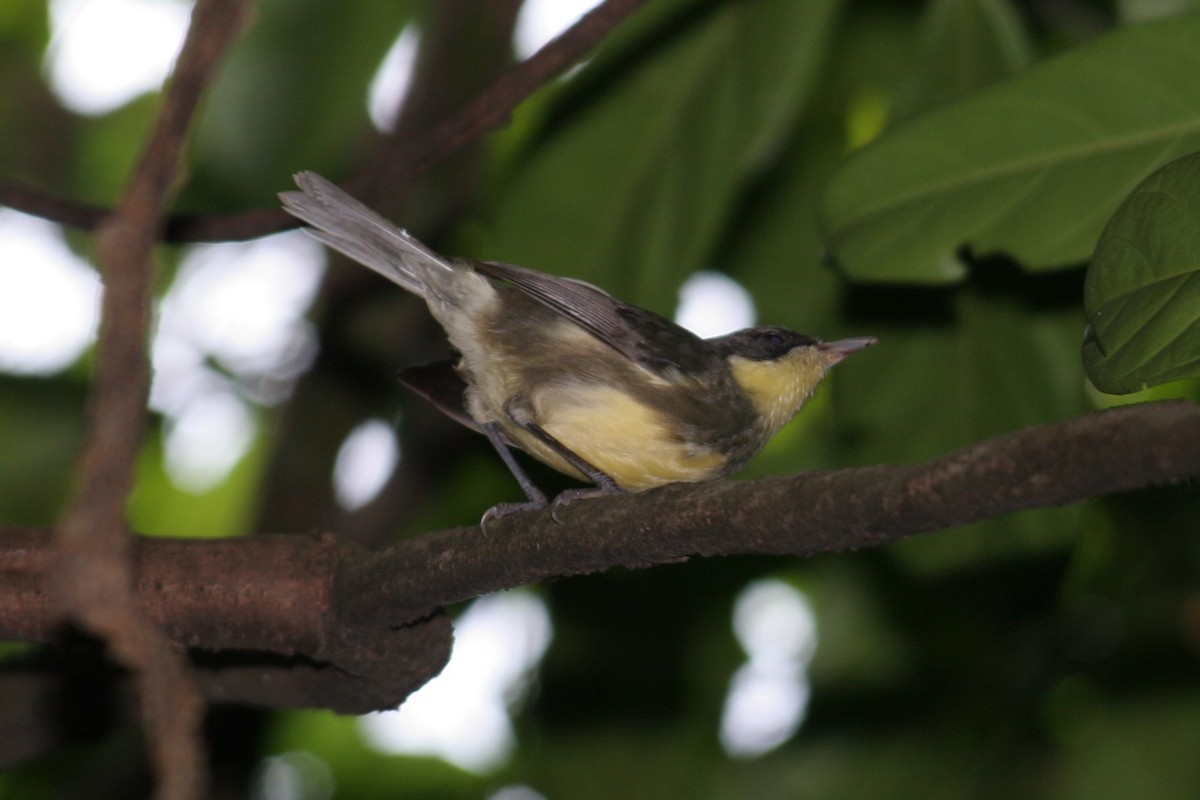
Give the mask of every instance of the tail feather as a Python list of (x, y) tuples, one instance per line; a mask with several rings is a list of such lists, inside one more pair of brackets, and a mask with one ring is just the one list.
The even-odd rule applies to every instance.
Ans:
[(455, 267), (404, 230), (396, 226), (349, 195), (331, 182), (312, 172), (297, 173), (295, 180), (302, 191), (281, 193), (280, 198), (286, 210), (312, 227), (305, 230), (313, 237), (373, 270), (411, 292), (423, 297), (428, 297), (427, 277), (431, 269), (454, 271)]

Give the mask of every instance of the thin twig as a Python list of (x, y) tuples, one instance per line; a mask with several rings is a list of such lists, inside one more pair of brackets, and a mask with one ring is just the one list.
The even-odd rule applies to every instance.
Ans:
[[(496, 79), (486, 90), (434, 129), (430, 136), (412, 150), (411, 160), (404, 171), (416, 176), (441, 162), (484, 134), (507, 123), (514, 109), (525, 99), (585, 56), (615, 27), (647, 0), (606, 0), (533, 55)], [(241, 241), (296, 227), (296, 221), (277, 207), (224, 214), (178, 214), (169, 216), (159, 232), (162, 241), (175, 243)], [(112, 211), (60, 197), (19, 182), (0, 179), (0, 204), (80, 229), (94, 230)]]
[(158, 782), (156, 796), (165, 800), (202, 797), (206, 782), (200, 730), (205, 705), (180, 653), (142, 614), (133, 589), (132, 541), (124, 516), (143, 430), (149, 383), (147, 349), (154, 270), (151, 255), (167, 205), (180, 174), (181, 158), (197, 105), (223, 54), (250, 18), (250, 0), (200, 0), (194, 9), (191, 24), (152, 135), (117, 210), (96, 227), (96, 254), (105, 276), (102, 325), (94, 392), (89, 405), (89, 432), (81, 462), (81, 489), (56, 532), (55, 598), (66, 616), (104, 639), (118, 661), (138, 674), (142, 713)]
[(643, 4), (646, 0), (608, 0), (583, 16), (573, 25), (527, 59), (498, 77), (486, 90), (444, 122), (435, 127), (425, 144), (414, 151), (409, 165), (414, 173), (419, 173), (444, 160), (484, 134), (508, 123), (515, 108), (536, 91), (577, 62), (607, 36), (609, 32)]

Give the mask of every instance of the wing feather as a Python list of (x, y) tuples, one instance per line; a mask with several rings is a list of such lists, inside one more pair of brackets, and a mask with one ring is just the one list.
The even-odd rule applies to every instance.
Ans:
[(506, 282), (583, 328), (599, 340), (639, 365), (657, 374), (699, 374), (721, 359), (709, 344), (694, 334), (662, 316), (617, 299), (589, 283), (498, 262), (472, 262), (472, 266), (480, 273), (492, 279)]

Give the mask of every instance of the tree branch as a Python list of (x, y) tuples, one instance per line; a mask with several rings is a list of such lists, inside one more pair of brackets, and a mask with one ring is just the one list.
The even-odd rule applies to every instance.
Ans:
[(917, 465), (877, 466), (754, 480), (672, 486), (634, 496), (596, 498), (558, 510), (559, 525), (548, 512), (507, 517), (490, 524), (487, 538), (473, 528), (439, 531), (397, 545), (346, 565), (335, 588), (335, 605), (352, 617), (385, 607), (393, 624), (423, 615), (440, 606), (481, 594), (550, 578), (600, 571), (616, 566), (634, 568), (682, 561), (694, 556), (757, 554), (807, 556), (879, 546), (918, 533), (944, 529), (1026, 509), (1067, 504), (1092, 497), (1200, 475), (1200, 405), (1182, 400), (1125, 407), (993, 438)]
[[(283, 535), (209, 540), (136, 539), (134, 543), (139, 602), (145, 616), (155, 620), (178, 645), (192, 645), (192, 676), (209, 702), (275, 707), (319, 707), (350, 715), (394, 706), (437, 674), (449, 658), (453, 638), (449, 617), (440, 613), (398, 628), (378, 627), (372, 620), (347, 620), (330, 612), (330, 567), (362, 554), (330, 536)], [(136, 697), (127, 674), (113, 668), (90, 642), (61, 643), (46, 588), (52, 548), (48, 529), (0, 527), (0, 637), (59, 644), (0, 663), (0, 695), (9, 699), (0, 721), (0, 770), (81, 740), (90, 740), (135, 721)]]
[[(346, 711), (392, 707), (440, 669), (449, 651), (449, 627), (437, 611), (445, 604), (545, 579), (625, 567), (634, 568), (685, 561), (691, 557), (742, 554), (812, 555), (878, 546), (910, 536), (1026, 509), (1057, 505), (1200, 475), (1200, 404), (1173, 401), (1120, 408), (998, 437), (917, 465), (868, 467), (756, 480), (670, 486), (637, 495), (583, 500), (559, 510), (560, 525), (545, 510), (496, 520), (485, 537), (476, 527), (437, 531), (373, 553), (339, 544), (334, 537), (268, 536), (221, 540), (137, 539), (137, 594), (140, 607), (178, 643), (208, 651), (236, 651), (232, 658), (211, 657), (205, 661), (205, 692), (214, 699), (284, 705), (319, 705)], [(0, 637), (46, 642), (54, 637), (53, 616), (47, 612), (47, 538), (43, 529), (0, 528)]]
[[(137, 678), (162, 798), (193, 796), (201, 792), (201, 750), (197, 734), (203, 706), (175, 650), (152, 625), (161, 621), (177, 644), (194, 645), (194, 676), (208, 699), (285, 706), (322, 706), (350, 712), (393, 706), (440, 670), (449, 656), (451, 632), (448, 620), (438, 612), (397, 628), (367, 630), (357, 621), (319, 613), (320, 624), (338, 623), (318, 631), (280, 623), (281, 614), (268, 615), (269, 625), (246, 624), (246, 605), (212, 608), (223, 578), (243, 579), (266, 564), (296, 565), (289, 557), (267, 558), (254, 567), (244, 560), (246, 540), (236, 542), (231, 565), (214, 542), (184, 543), (185, 552), (130, 538), (121, 517), (144, 420), (148, 375), (145, 351), (152, 272), (149, 255), (153, 242), (246, 239), (295, 226), (277, 207), (231, 215), (163, 217), (196, 104), (220, 55), (244, 20), (246, 0), (203, 0), (197, 9), (150, 144), (121, 204), (115, 211), (56, 197), (11, 181), (0, 181), (0, 203), (97, 233), (97, 257), (106, 272), (105, 318), (80, 495), (61, 523), (56, 553), (44, 530), (30, 538), (18, 530), (4, 529), (4, 539), (24, 553), (7, 552), (0, 587), (0, 630), (32, 641), (59, 641), (61, 612), (70, 612), (86, 629), (100, 635)], [(389, 166), (403, 178), (415, 176), (507, 121), (515, 105), (585, 54), (644, 0), (610, 0), (452, 115)], [(306, 579), (279, 584), (302, 595), (286, 597), (286, 609), (319, 608), (320, 593), (299, 589), (333, 585), (331, 577), (300, 570)], [(264, 541), (294, 557), (303, 556), (302, 536)], [(236, 580), (232, 593), (257, 608), (266, 599), (245, 589), (249, 585)], [(19, 668), (7, 663), (3, 685), (29, 687)], [(58, 696), (65, 684), (50, 680), (28, 697)], [(40, 747), (56, 739), (53, 718), (41, 725)], [(205, 614), (230, 626), (217, 634), (201, 622)], [(129, 591), (136, 575), (154, 575), (149, 587), (140, 578), (136, 592)], [(222, 565), (216, 574), (196, 569), (207, 562)], [(220, 649), (219, 658), (197, 655), (201, 649)], [(186, 599), (168, 590), (179, 584), (188, 588)], [(183, 575), (177, 583), (166, 579), (173, 569)], [(166, 606), (142, 601), (155, 596)], [(192, 591), (208, 592), (205, 603)], [(239, 639), (237, 631), (259, 634)]]
[(144, 721), (159, 782), (156, 796), (163, 798), (200, 797), (204, 789), (204, 766), (199, 734), (203, 711), (203, 698), (187, 675), (184, 659), (142, 613), (133, 590), (134, 569), (130, 557), (132, 539), (125, 522), (124, 507), (130, 490), (143, 427), (149, 386), (148, 342), (151, 291), (155, 272), (151, 257), (164, 210), (180, 172), (181, 157), (195, 109), (222, 55), (249, 17), (249, 0), (200, 0), (193, 11), (192, 22), (152, 135), (118, 209), (96, 229), (96, 255), (105, 275), (102, 327), (94, 392), (90, 401), (88, 437), (81, 460), (81, 489), (54, 535), (52, 618), (57, 626), (60, 613), (104, 639), (118, 660), (137, 674)]
[[(421, 143), (411, 149), (406, 163), (393, 174), (418, 175), (441, 162), (481, 136), (507, 123), (514, 109), (529, 96), (584, 57), (620, 23), (647, 0), (606, 0), (529, 58), (497, 78), (488, 88), (435, 128)], [(242, 241), (293, 228), (299, 223), (280, 209), (276, 207), (225, 214), (178, 214), (168, 217), (161, 229), (162, 241), (174, 243)], [(59, 197), (16, 181), (0, 179), (0, 204), (70, 226), (92, 231), (113, 212), (107, 209)], [(365, 170), (352, 189), (359, 193), (375, 171)]]

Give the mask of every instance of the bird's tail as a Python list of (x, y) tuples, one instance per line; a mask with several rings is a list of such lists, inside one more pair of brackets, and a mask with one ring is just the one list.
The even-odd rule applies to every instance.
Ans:
[(449, 275), (431, 275), (432, 270), (456, 271), (455, 266), (431, 250), (406, 231), (396, 226), (349, 195), (334, 184), (313, 172), (304, 171), (297, 174), (294, 179), (302, 191), (281, 193), (280, 198), (286, 211), (313, 227), (306, 231), (320, 241), (368, 267), (409, 291), (427, 299), (430, 292), (431, 277), (434, 285), (443, 282)]

